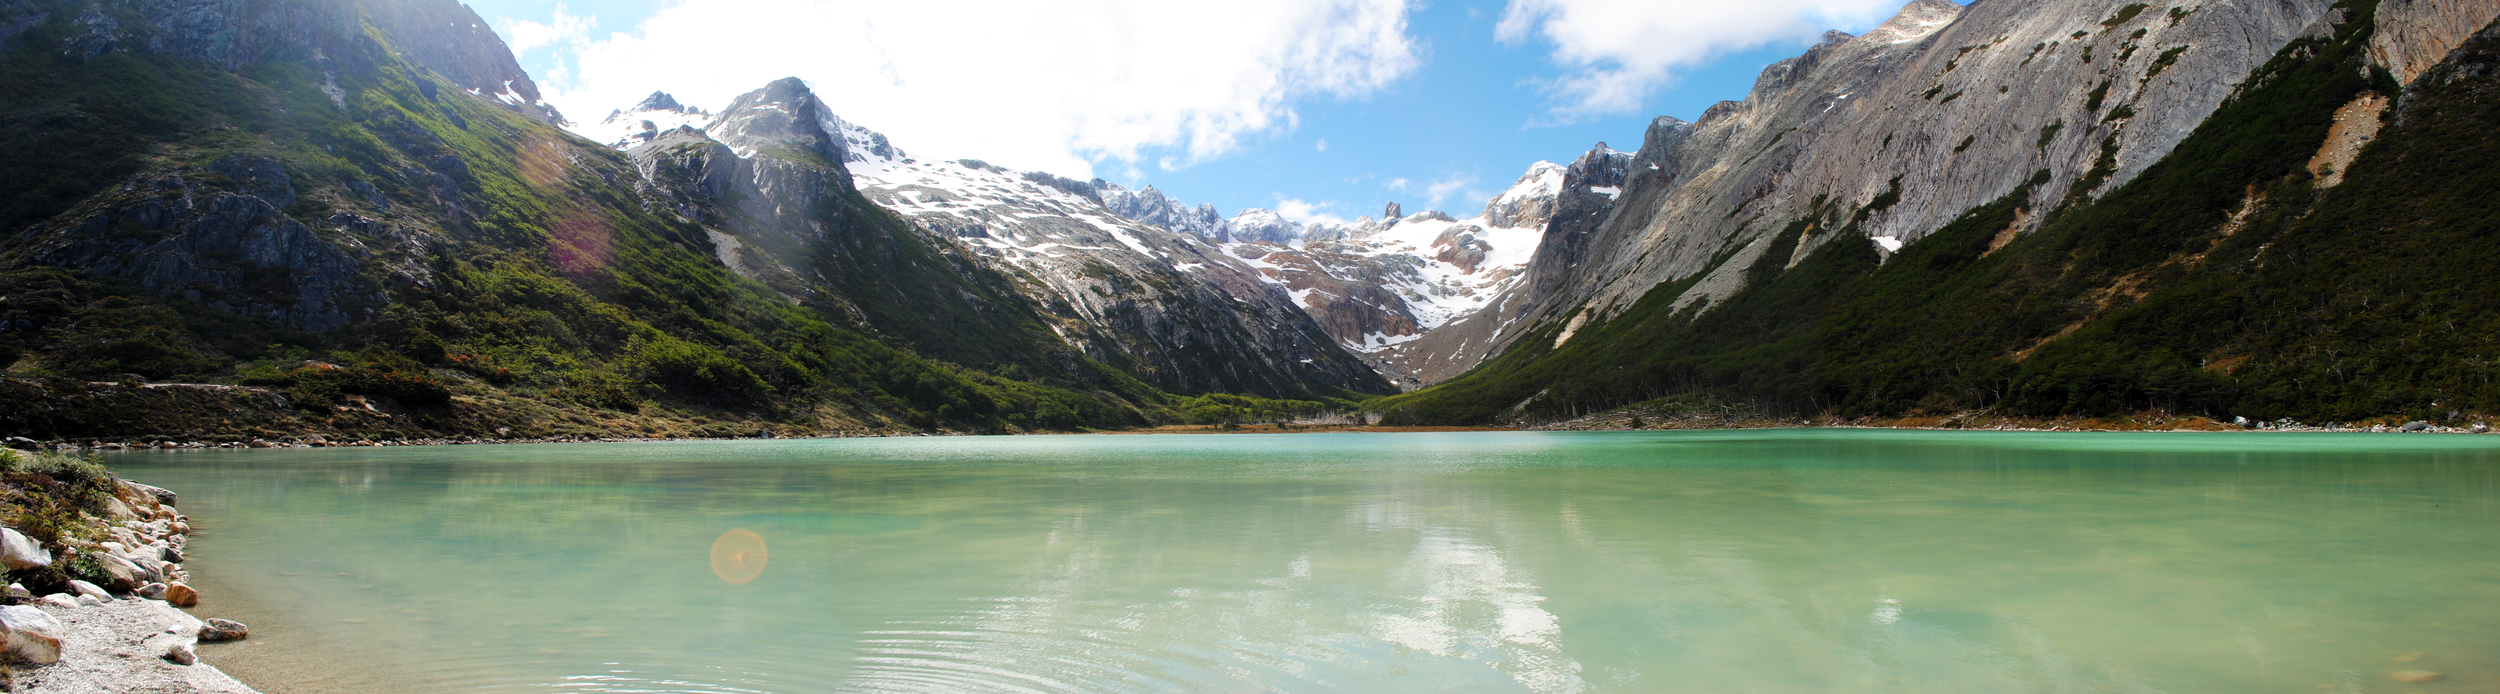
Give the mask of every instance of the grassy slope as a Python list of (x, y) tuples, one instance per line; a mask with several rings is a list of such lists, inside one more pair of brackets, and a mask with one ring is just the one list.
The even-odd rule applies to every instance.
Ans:
[[(2489, 381), (2500, 329), (2490, 317), (2500, 285), (2488, 244), (2494, 229), (2494, 103), (2487, 43), (2469, 47), (2460, 79), (2422, 79), (2397, 121), (2353, 164), (2343, 185), (2321, 192), (2303, 165), (2324, 140), (2336, 109), (2364, 92), (2395, 89), (2385, 74), (2362, 67), (2374, 2), (2347, 0), (2353, 17), (2330, 38), (2294, 42), (2167, 158), (2096, 202), (2064, 190), (2066, 202), (2041, 229), (1991, 253), (1989, 244), (2019, 213), (2054, 194), (2037, 186), (1971, 212), (1878, 265), (1875, 251), (1847, 229), (1791, 270), (1769, 260), (1753, 269), (1748, 287), (1710, 311), (1666, 311), (1685, 283), (1661, 284), (1634, 308), (1552, 349), (1550, 330), (1449, 384), (1379, 402), (1398, 421), (1465, 423), (1564, 417), (1672, 395), (1701, 395), (1803, 413), (1882, 415), (1988, 408), (2038, 417), (2152, 410), (2321, 421), (2500, 410), (2500, 393)], [(1821, 210), (1785, 231), (1791, 238), (1845, 218)], [(2223, 230), (2253, 191), (2264, 194), (2235, 235)], [(1766, 258), (1785, 259), (1786, 238)]]
[[(1183, 419), (1206, 399), (1174, 398), (1077, 356), (1019, 380), (923, 358), (907, 346), (955, 343), (991, 366), (1018, 362), (991, 352), (1033, 346), (1039, 324), (996, 296), (965, 264), (904, 242), (887, 253), (889, 277), (858, 272), (861, 301), (908, 333), (889, 343), (846, 329), (718, 266), (699, 228), (649, 214), (630, 185), (637, 174), (622, 156), (464, 95), (432, 75), (384, 57), (371, 71), (340, 71), (345, 108), (333, 105), (316, 75), (293, 63), (266, 64), (237, 75), (205, 65), (116, 52), (88, 61), (55, 50), (76, 12), (57, 12), (0, 60), (0, 148), (14, 153), (0, 167), (10, 184), (0, 191), (0, 232), (19, 239), (0, 251), (0, 318), (26, 321), (0, 337), (0, 363), (17, 362), (16, 375), (112, 380), (127, 372), (154, 379), (267, 384), (318, 410), (341, 392), (387, 394), (420, 411), (434, 401), (538, 403), (571, 410), (724, 414), (831, 428), (939, 427), (980, 430), (1125, 426)], [(201, 169), (229, 154), (266, 155), (283, 160), (300, 198), (287, 212), (336, 242), (349, 235), (320, 221), (341, 211), (422, 228), (433, 248), (413, 258), (434, 280), (430, 288), (402, 288), (347, 331), (318, 336), (216, 311), (110, 279), (28, 263), (19, 230), (57, 228), (96, 210), (133, 202), (119, 184), (131, 177), (181, 169), (207, 192), (236, 185)], [(958, 284), (997, 307), (987, 323), (910, 301)], [(0, 426), (36, 435), (121, 435), (108, 423), (7, 421)], [(458, 205), (430, 202), (422, 178), (428, 169), (450, 175), (459, 187)], [(384, 214), (346, 188), (366, 181), (400, 203)], [(308, 357), (344, 363), (349, 376), (288, 369)], [(1253, 411), (1317, 406), (1250, 400)], [(379, 262), (366, 262), (366, 283), (387, 283)], [(367, 247), (389, 249), (389, 240), (363, 235)], [(895, 224), (888, 216), (842, 223)], [(434, 98), (419, 87), (437, 80)]]

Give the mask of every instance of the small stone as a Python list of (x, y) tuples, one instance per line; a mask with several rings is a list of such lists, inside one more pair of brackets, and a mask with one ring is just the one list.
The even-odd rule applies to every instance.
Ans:
[(187, 608), (197, 606), (199, 599), (199, 595), (196, 590), (182, 583), (173, 583), (165, 587), (164, 596), (165, 601), (176, 606)]
[(151, 583), (140, 587), (132, 593), (139, 597), (149, 599), (164, 600), (168, 587), (165, 583)]
[(81, 594), (77, 598), (77, 605), (84, 607), (102, 606), (105, 601), (92, 595)]
[(108, 602), (114, 599), (110, 593), (97, 585), (81, 580), (72, 579), (68, 582), (72, 591), (79, 596), (94, 598), (100, 602)]
[(10, 570), (20, 570), (47, 567), (53, 562), (53, 556), (35, 540), (13, 529), (0, 529), (0, 565), (4, 565)]
[(199, 632), (198, 639), (203, 642), (219, 642), (244, 639), (248, 637), (248, 628), (245, 624), (225, 619), (209, 619)]
[(63, 625), (57, 618), (37, 608), (29, 606), (0, 606), (0, 650), (12, 657), (29, 663), (46, 664), (57, 662), (60, 658)]
[(53, 594), (42, 597), (39, 601), (42, 605), (63, 609), (72, 609), (79, 606), (78, 600), (68, 594)]
[(161, 545), (158, 547), (160, 560), (167, 563), (179, 564), (185, 561), (184, 556), (180, 551), (168, 545)]
[(165, 660), (184, 666), (189, 666), (197, 663), (196, 651), (191, 643), (173, 642), (161, 657)]
[(2419, 670), (2406, 670), (2391, 673), (2390, 677), (2396, 681), (2402, 683), (2416, 684), (2434, 682), (2444, 678), (2441, 673)]

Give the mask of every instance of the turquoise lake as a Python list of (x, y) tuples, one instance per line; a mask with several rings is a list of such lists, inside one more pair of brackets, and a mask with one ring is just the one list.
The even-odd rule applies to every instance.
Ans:
[[(2500, 693), (2500, 436), (2312, 434), (2078, 434), (1775, 430), (1771, 431), (995, 437), (125, 453), (106, 460), (127, 478), (176, 490), (195, 526), (190, 565), (206, 595), (196, 614), (250, 622), (251, 640), (201, 648), (202, 657), (267, 692), (2423, 692)], [(2399, 671), (2439, 672), (2434, 683), (2398, 683)]]

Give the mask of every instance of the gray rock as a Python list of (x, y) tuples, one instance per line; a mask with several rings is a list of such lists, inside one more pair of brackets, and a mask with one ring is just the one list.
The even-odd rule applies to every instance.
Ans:
[(207, 620), (198, 633), (199, 640), (203, 642), (219, 642), (237, 640), (248, 638), (249, 630), (247, 625), (232, 620), (212, 618)]
[(81, 597), (92, 598), (100, 602), (110, 602), (114, 599), (111, 593), (92, 583), (82, 580), (73, 579), (67, 582), (73, 593)]
[(267, 157), (229, 156), (213, 162), (208, 168), (238, 182), (243, 192), (260, 198), (274, 207), (284, 208), (292, 205), (296, 198), (296, 192), (282, 164), (276, 159)]
[(19, 450), (32, 451), (36, 451), (44, 448), (40, 443), (27, 438), (15, 436), (10, 436), (5, 439), (5, 443), (7, 447)]
[(2470, 426), (2468, 430), (2470, 433), (2479, 434), (2489, 433), (2491, 429), (2487, 423), (2477, 422)]
[(14, 529), (0, 529), (0, 564), (12, 571), (48, 567), (53, 563), (53, 555), (38, 542)]
[(158, 503), (168, 507), (177, 505), (178, 496), (175, 492), (162, 488), (125, 480), (121, 480), (121, 485), (154, 498)]
[(73, 609), (80, 606), (78, 598), (86, 596), (73, 596), (69, 594), (54, 594), (41, 597), (39, 601), (42, 605), (62, 609)]
[(60, 621), (42, 610), (33, 606), (14, 605), (0, 607), (0, 651), (18, 661), (36, 664), (49, 664), (60, 661), (64, 629)]
[(101, 606), (111, 601), (88, 594), (82, 594), (77, 596), (76, 601), (79, 606), (87, 607)]
[(198, 662), (194, 644), (177, 641), (163, 644), (163, 648), (160, 657), (176, 664), (186, 666), (194, 665)]
[(132, 594), (140, 598), (160, 600), (164, 599), (167, 587), (165, 583), (156, 583), (152, 582), (138, 588)]
[(22, 583), (11, 583), (6, 587), (5, 592), (6, 597), (15, 601), (30, 601), (36, 598)]
[(2402, 426), (2401, 431), (2408, 432), (2423, 432), (2430, 430), (2430, 424), (2425, 421), (2413, 421)]
[(159, 559), (164, 562), (174, 564), (181, 564), (184, 560), (184, 556), (181, 551), (169, 545), (160, 545), (157, 547), (159, 554)]

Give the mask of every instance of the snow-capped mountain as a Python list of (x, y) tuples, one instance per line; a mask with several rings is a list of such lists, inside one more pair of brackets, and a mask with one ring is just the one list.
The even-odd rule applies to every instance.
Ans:
[[(803, 224), (742, 224), (706, 210), (729, 198), (749, 199), (738, 214), (758, 219), (832, 199), (815, 191), (815, 178), (772, 173), (793, 166), (837, 169), (825, 182), (854, 187), (862, 197), (904, 219), (930, 241), (1012, 278), (1015, 290), (1038, 307), (1060, 339), (1089, 356), (1175, 392), (1238, 392), (1283, 395), (1341, 390), (1381, 391), (1388, 385), (1367, 363), (1337, 347), (1276, 283), (1218, 246), (1229, 228), (1210, 206), (1186, 207), (1152, 189), (1132, 192), (1110, 184), (1007, 169), (977, 160), (936, 161), (911, 158), (884, 136), (838, 118), (799, 80), (786, 79), (749, 93), (698, 125), (662, 129), (662, 119), (688, 124), (698, 112), (660, 94), (581, 132), (633, 153), (651, 179), (678, 181), (657, 192), (689, 218), (703, 218), (724, 263), (796, 297), (806, 292), (812, 228)], [(684, 191), (753, 187), (740, 197)], [(688, 158), (682, 153), (717, 148), (723, 156)], [(1149, 223), (1112, 211), (1114, 205), (1160, 223)], [(735, 162), (787, 162), (773, 167), (721, 164)]]
[(598, 142), (619, 149), (627, 149), (656, 139), (660, 134), (684, 126), (703, 126), (713, 119), (713, 115), (701, 109), (684, 106), (664, 92), (656, 92), (631, 108), (614, 111), (599, 123), (574, 125), (575, 131)]
[[(1434, 210), (1406, 216), (1393, 202), (1378, 221), (1366, 216), (1346, 225), (1297, 224), (1269, 210), (1248, 209), (1231, 221), (1233, 242), (1223, 244), (1224, 252), (1257, 266), (1265, 279), (1289, 290), (1297, 304), (1346, 349), (1359, 352), (1404, 388), (1422, 385), (1408, 347), (1457, 318), (1477, 313), (1518, 286), (1525, 269), (1545, 241), (1548, 223), (1562, 206), (1568, 178), (1566, 167), (1538, 161), (1509, 189), (1489, 202), (1481, 214), (1462, 220)], [(1618, 170), (1630, 157), (1600, 144), (1583, 161)], [(1619, 189), (1598, 185), (1612, 181), (1592, 180), (1580, 192), (1611, 200)]]

